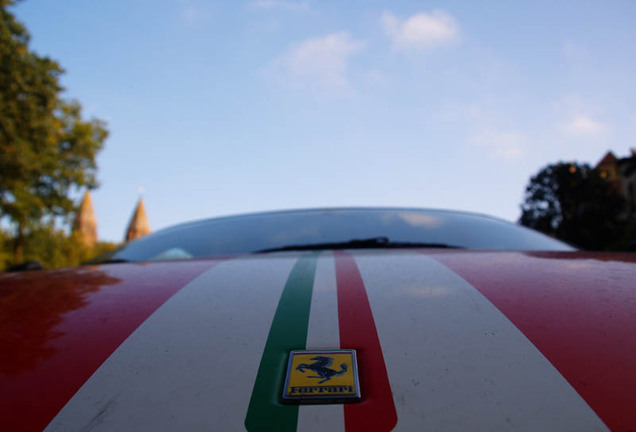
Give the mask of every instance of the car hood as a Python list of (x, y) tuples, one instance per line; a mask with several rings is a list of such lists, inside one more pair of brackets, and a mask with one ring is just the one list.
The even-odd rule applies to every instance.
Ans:
[[(265, 254), (194, 261), (106, 265), (26, 274), (5, 274), (0, 281), (0, 418), (5, 430), (224, 430), (272, 431), (509, 430), (636, 430), (636, 313), (636, 257), (628, 254), (386, 250)], [(362, 401), (358, 403), (297, 406), (280, 403), (288, 356), (291, 350), (341, 349), (357, 350)]]

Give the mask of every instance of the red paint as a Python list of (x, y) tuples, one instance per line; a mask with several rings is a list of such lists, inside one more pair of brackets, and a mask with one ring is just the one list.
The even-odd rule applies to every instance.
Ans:
[(192, 262), (141, 264), (122, 264), (57, 271), (4, 275), (0, 282), (0, 431), (42, 431), (83, 384), (126, 338), (161, 305), (191, 280), (214, 265), (216, 261), (192, 261)]
[(435, 254), (435, 258), (457, 273), (477, 289), (511, 320), (562, 374), (612, 431), (636, 431), (636, 254), (546, 253), (467, 252)]
[(344, 406), (346, 432), (389, 432), (397, 425), (397, 415), (380, 343), (365, 287), (355, 260), (350, 254), (336, 250), (335, 257), (340, 343), (342, 349), (353, 349), (357, 351), (362, 402)]

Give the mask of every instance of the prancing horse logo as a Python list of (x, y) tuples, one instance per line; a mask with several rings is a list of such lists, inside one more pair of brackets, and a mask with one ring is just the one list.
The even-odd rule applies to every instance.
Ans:
[(332, 357), (321, 356), (317, 356), (309, 359), (315, 362), (311, 364), (301, 363), (295, 369), (303, 373), (304, 373), (306, 369), (310, 370), (317, 374), (317, 376), (308, 376), (307, 378), (323, 379), (317, 383), (321, 384), (329, 380), (333, 377), (342, 375), (348, 370), (346, 364), (344, 363), (340, 365), (341, 369), (338, 371), (329, 368), (333, 362)]

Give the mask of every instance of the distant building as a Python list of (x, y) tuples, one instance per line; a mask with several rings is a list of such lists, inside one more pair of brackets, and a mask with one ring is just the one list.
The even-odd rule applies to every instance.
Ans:
[(86, 191), (75, 217), (72, 230), (80, 235), (85, 244), (89, 246), (94, 246), (97, 242), (98, 238), (97, 233), (97, 220), (93, 208), (90, 193)]
[(618, 158), (609, 150), (606, 154), (595, 167), (600, 171), (602, 176), (612, 183), (617, 190), (622, 194), (626, 201), (626, 217), (636, 217), (636, 149), (632, 149), (630, 157)]
[(135, 210), (126, 231), (125, 240), (126, 242), (142, 237), (151, 233), (151, 230), (143, 203), (143, 201), (140, 197)]
[[(98, 242), (97, 227), (97, 219), (93, 207), (90, 192), (86, 191), (73, 221), (72, 230), (73, 233), (78, 233), (80, 237), (87, 246), (93, 246)], [(125, 239), (126, 242), (139, 238), (151, 233), (149, 222), (142, 199), (140, 198), (126, 230)]]

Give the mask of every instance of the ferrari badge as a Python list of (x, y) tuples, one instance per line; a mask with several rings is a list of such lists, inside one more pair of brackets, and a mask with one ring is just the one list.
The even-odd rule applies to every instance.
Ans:
[(356, 350), (330, 350), (328, 351), (292, 351), (289, 357), (287, 373), (283, 393), (283, 402), (309, 404), (330, 404), (353, 402), (361, 400), (358, 376), (356, 354)]

